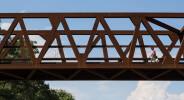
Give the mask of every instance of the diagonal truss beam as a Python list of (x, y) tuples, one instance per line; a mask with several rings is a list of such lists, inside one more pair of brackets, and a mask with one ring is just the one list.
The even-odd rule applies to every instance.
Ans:
[(24, 43), (23, 36), (19, 34), (19, 37), (21, 49), (21, 56), (24, 60), (26, 57), (26, 53), (24, 47)]
[(150, 79), (144, 72), (138, 70), (132, 69), (131, 70), (131, 71), (138, 75), (147, 80), (151, 80)]
[[(91, 51), (92, 47), (90, 46), (95, 45), (95, 42), (97, 43), (99, 41), (100, 38), (97, 38), (94, 40), (94, 37), (95, 37), (95, 33), (96, 33), (100, 21), (99, 18), (96, 18), (92, 31), (91, 31), (91, 34), (84, 55), (85, 56), (85, 61), (87, 58), (89, 54)], [(99, 36), (98, 36), (99, 37)], [(93, 40), (94, 40), (94, 41)]]
[(168, 69), (170, 70), (167, 70), (163, 72), (162, 72), (155, 76), (150, 79), (153, 80), (154, 80), (168, 73), (172, 71), (172, 69)]
[(78, 61), (80, 60), (80, 57), (79, 52), (77, 48), (76, 44), (71, 33), (70, 34), (70, 30), (66, 21), (64, 17), (61, 17), (60, 19), (62, 23), (64, 30), (65, 31), (69, 41), (71, 45), (75, 55)]
[(32, 45), (31, 45), (29, 37), (27, 33), (26, 28), (24, 23), (23, 18), (19, 18), (19, 20), (20, 26), (24, 34), (25, 41), (28, 48), (29, 54), (31, 58), (33, 64), (37, 63), (36, 62), (36, 60), (33, 50)]
[(14, 74), (4, 71), (0, 71), (0, 73), (6, 75), (16, 78), (20, 80), (24, 80), (25, 78), (18, 75)]
[[(61, 58), (65, 58), (65, 56), (63, 48), (58, 48), (59, 50), (60, 56)], [(61, 40), (59, 36), (60, 35), (56, 35), (56, 38), (58, 46), (62, 46)], [(66, 60), (62, 60), (62, 62), (66, 62)]]
[(183, 78), (184, 76), (184, 71), (180, 70), (181, 69), (176, 69), (176, 73), (177, 71)]
[(149, 61), (147, 59), (146, 61), (147, 57), (147, 55), (146, 50), (144, 46), (144, 43), (143, 38), (141, 34), (138, 34), (139, 45), (140, 43), (141, 47), (140, 48), (143, 59), (145, 59), (144, 61), (147, 62)]
[(119, 76), (127, 71), (127, 69), (124, 69), (119, 72), (110, 77), (109, 79), (112, 80)]
[(129, 63), (132, 63), (133, 58), (135, 51), (135, 49), (138, 37), (138, 34), (141, 34), (139, 32), (141, 21), (142, 20), (138, 17), (130, 17), (131, 20), (135, 27), (134, 34), (133, 32), (133, 37), (131, 43), (129, 57)]
[(101, 17), (100, 20), (101, 23), (108, 35), (110, 39), (118, 53), (124, 64), (128, 64), (128, 59), (121, 48), (118, 42), (115, 37), (112, 33), (112, 32), (109, 27), (107, 23), (103, 17)]
[(55, 36), (55, 32), (56, 32), (60, 22), (58, 17), (56, 18), (50, 17), (49, 19), (52, 26), (52, 28), (50, 36), (47, 40), (45, 44), (44, 45), (43, 49), (41, 50), (40, 55), (39, 54), (37, 61), (38, 59), (37, 63), (40, 63), (46, 53), (48, 49), (48, 45), (49, 47), (54, 40)]
[(6, 34), (1, 42), (0, 46), (0, 50), (1, 52), (3, 48), (6, 43), (10, 37), (10, 36), (18, 23), (19, 19), (17, 18), (15, 18), (11, 25)]
[(57, 74), (56, 73), (45, 70), (41, 70), (40, 68), (39, 72), (40, 71), (53, 76), (63, 80), (66, 80), (67, 78), (61, 75)]
[(147, 20), (159, 26), (169, 30), (170, 31), (171, 31), (177, 34), (180, 40), (180, 42), (181, 42), (183, 38), (183, 34), (180, 34), (180, 30), (177, 29), (171, 26), (164, 23), (153, 18), (147, 18)]
[(156, 36), (154, 31), (146, 19), (147, 18), (142, 17), (142, 21), (147, 30), (150, 34), (153, 39), (159, 48), (162, 52), (165, 57), (166, 57), (164, 61), (162, 62), (166, 64), (173, 63), (172, 57), (171, 56), (164, 46), (160, 39), (159, 39), (157, 35)]
[(106, 80), (110, 79), (104, 75), (103, 74), (89, 69), (85, 69), (86, 71), (101, 78), (105, 80)]
[(31, 79), (34, 74), (35, 74), (37, 70), (35, 69), (31, 71), (28, 75), (26, 79), (29, 80)]
[(71, 80), (73, 78), (83, 70), (81, 69), (78, 70), (71, 74), (68, 78), (68, 80)]
[[(103, 34), (103, 37), (102, 35), (101, 40), (103, 48), (103, 52), (104, 58), (108, 58), (108, 53), (107, 49), (106, 44), (105, 34)], [(107, 60), (105, 60), (105, 62), (110, 62)]]
[[(184, 45), (184, 38), (183, 38), (179, 49), (176, 56), (174, 61), (176, 65), (177, 64), (178, 64), (182, 54), (184, 55), (184, 49), (183, 51)], [(182, 33), (184, 33), (184, 25), (180, 31)], [(183, 57), (184, 57), (184, 56), (183, 55)]]
[[(2, 52), (0, 56), (1, 59), (5, 57), (11, 48), (5, 48)], [(19, 36), (17, 34), (8, 45), (9, 46), (13, 46), (19, 38)]]

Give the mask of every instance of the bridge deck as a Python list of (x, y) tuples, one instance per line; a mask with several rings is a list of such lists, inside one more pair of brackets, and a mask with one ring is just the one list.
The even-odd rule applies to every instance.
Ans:
[(80, 67), (78, 63), (46, 63), (40, 64), (37, 66), (30, 63), (21, 63), (3, 64), (0, 67), (1, 71), (0, 72), (1, 76), (0, 77), (1, 80), (183, 80), (184, 78), (184, 68), (183, 64), (180, 64), (176, 66), (174, 65), (164, 65), (160, 63), (145, 63), (141, 64), (123, 65), (123, 63), (119, 63), (115, 62), (117, 63), (87, 63), (86, 66), (81, 66)]
[[(184, 26), (180, 29), (175, 26), (167, 24), (161, 19), (168, 18), (173, 20), (180, 19), (184, 19), (184, 13), (0, 13), (0, 19), (13, 19), (12, 23), (8, 30), (0, 30), (0, 37), (2, 41), (0, 43), (0, 80), (184, 80), (184, 42), (183, 38), (184, 30)], [(84, 18), (86, 19), (91, 18), (95, 19), (93, 24), (91, 30), (71, 30), (67, 20), (68, 17), (70, 19), (75, 18), (80, 19)], [(51, 30), (29, 30), (25, 22), (25, 19), (36, 19), (34, 18), (44, 19), (46, 18), (51, 26)], [(132, 25), (133, 30), (112, 30), (106, 18), (126, 18)], [(152, 47), (156, 49), (159, 61), (157, 62), (151, 62), (149, 56)], [(33, 44), (29, 41), (35, 41), (30, 36), (36, 36), (37, 43), (40, 39), (43, 43)], [(162, 28), (165, 30), (160, 30), (153, 28), (154, 25)], [(97, 30), (100, 23), (104, 30)], [(68, 44), (63, 41), (63, 37), (67, 38)], [(21, 30), (15, 30), (19, 23)], [(141, 25), (145, 26), (145, 30), (141, 30)], [(58, 29), (62, 23), (63, 30)], [(53, 53), (57, 49), (59, 53)], [(151, 38), (145, 39), (146, 35), (147, 36)], [(127, 43), (128, 38), (132, 39)], [(79, 40), (73, 38), (77, 36)], [(161, 39), (161, 35), (166, 37)], [(35, 55), (35, 50), (39, 51)], [(87, 38), (87, 41), (82, 40)], [(81, 41), (86, 43), (81, 44)], [(125, 26), (127, 25), (125, 20)], [(178, 23), (174, 24), (178, 26)], [(152, 43), (149, 39), (152, 39)], [(99, 41), (102, 44), (98, 44)], [(101, 57), (98, 55), (104, 55)], [(79, 39), (80, 35), (82, 38)], [(81, 23), (76, 24), (80, 25)], [(45, 56), (49, 55), (49, 57)]]

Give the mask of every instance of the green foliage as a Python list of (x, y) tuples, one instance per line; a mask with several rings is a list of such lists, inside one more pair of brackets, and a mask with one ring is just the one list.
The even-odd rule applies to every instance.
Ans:
[(44, 81), (1, 81), (0, 84), (0, 100), (75, 100), (73, 96), (69, 93), (63, 90), (51, 90), (49, 87), (49, 85), (45, 84)]
[(73, 96), (69, 93), (63, 90), (56, 90), (57, 94), (57, 95), (59, 98), (59, 100), (75, 100)]
[[(53, 90), (49, 88), (49, 85), (44, 83), (44, 81), (0, 81), (0, 100), (75, 100), (73, 96), (69, 93), (63, 90)], [(11, 48), (7, 55), (6, 54), (5, 58), (21, 58), (21, 49), (19, 48)], [(27, 48), (25, 49), (26, 57), (29, 58), (30, 58), (29, 53)], [(6, 45), (7, 47), (12, 40), (12, 38), (10, 37), (7, 42)], [(19, 40), (13, 45), (16, 46), (20, 46), (20, 42)], [(34, 54), (39, 53), (38, 49), (35, 48), (34, 50), (33, 48)], [(38, 42), (34, 41), (31, 41), (31, 45), (35, 46), (34, 45)], [(24, 39), (24, 44), (26, 47), (26, 43)], [(0, 52), (0, 54), (1, 54), (4, 49)], [(0, 21), (1, 23), (1, 19)]]
[[(51, 90), (49, 87), (49, 85), (45, 84), (44, 81), (0, 81), (0, 100), (75, 100), (73, 96), (69, 93), (63, 90)], [(20, 48), (12, 48), (8, 53), (6, 56), (6, 58), (21, 58), (21, 52)], [(18, 41), (13, 45), (16, 46), (20, 46), (20, 41)], [(25, 49), (26, 55), (29, 59), (29, 54), (27, 49)], [(38, 49), (33, 49), (34, 53), (39, 53)], [(33, 45), (37, 43), (36, 41), (31, 41), (32, 46)], [(11, 37), (6, 44), (6, 45), (10, 43), (12, 39)], [(25, 44), (25, 41), (24, 42)]]
[[(5, 58), (21, 58), (21, 49), (19, 48), (11, 48), (9, 52), (8, 53)], [(30, 58), (28, 49), (27, 48), (23, 49), (25, 50), (26, 56), (28, 58)], [(8, 45), (12, 40), (11, 36), (8, 41), (7, 41), (5, 45), (8, 46)], [(20, 46), (20, 41), (19, 40), (13, 45), (16, 46)], [(33, 46), (38, 43), (35, 41), (31, 41), (31, 45)], [(33, 49), (34, 54), (35, 54), (39, 53), (38, 49)], [(24, 44), (26, 47), (26, 43), (24, 39)]]

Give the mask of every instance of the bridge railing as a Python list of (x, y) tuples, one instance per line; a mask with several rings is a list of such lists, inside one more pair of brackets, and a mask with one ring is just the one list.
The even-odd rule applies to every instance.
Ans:
[[(184, 19), (184, 13), (0, 13), (0, 19), (8, 18), (12, 18), (13, 20), (8, 30), (1, 30), (0, 33), (2, 37), (0, 44), (0, 57), (1, 65), (5, 63), (30, 63), (33, 65), (40, 66), (40, 64), (56, 63), (59, 64), (75, 63), (79, 66), (84, 67), (88, 64), (104, 63), (105, 64), (116, 63), (121, 65), (134, 66), (131, 64), (143, 64), (148, 63), (155, 64), (155, 63), (151, 62), (149, 56), (151, 48), (156, 48), (161, 52), (157, 54), (159, 58), (159, 62), (156, 62), (156, 64), (170, 65), (181, 65), (184, 59), (182, 57), (184, 49), (184, 40), (183, 42), (184, 27), (178, 29), (173, 26), (159, 20), (156, 18)], [(66, 19), (68, 18), (91, 18), (95, 19), (95, 20), (92, 26), (92, 30), (71, 30)], [(106, 18), (127, 18), (134, 26), (134, 30), (112, 30), (107, 22)], [(29, 30), (26, 26), (25, 19), (33, 19), (36, 18), (40, 18), (38, 19), (47, 18), (51, 26), (51, 30)], [(32, 45), (31, 40), (32, 35), (41, 37), (45, 42), (40, 45)], [(85, 45), (77, 44), (73, 36), (84, 36), (83, 38), (87, 38), (85, 36), (88, 36), (87, 41)], [(19, 57), (7, 57), (7, 56), (12, 48), (16, 48), (19, 49), (21, 56)], [(165, 45), (159, 36), (166, 36), (170, 39), (171, 43), (167, 45)], [(56, 56), (52, 56), (45, 57), (49, 49), (51, 50), (50, 53), (55, 52), (54, 50), (58, 49), (58, 53), (53, 54)], [(121, 44), (124, 38), (123, 37), (121, 41), (121, 36), (127, 38), (131, 37), (131, 41), (124, 44)], [(161, 27), (166, 30), (154, 30), (152, 24)], [(148, 35), (155, 43), (154, 45), (148, 40), (143, 37)], [(67, 37), (69, 44), (64, 44), (61, 37)], [(69, 56), (71, 52), (73, 57), (68, 57), (66, 48), (70, 48)], [(57, 30), (61, 22), (64, 30)], [(97, 30), (100, 23), (104, 30)], [(20, 30), (14, 30), (19, 23), (20, 25)], [(145, 30), (140, 30), (141, 25), (145, 26)], [(38, 49), (39, 53), (35, 54), (34, 49)], [(20, 41), (20, 45), (13, 45), (18, 41)], [(171, 54), (171, 50), (175, 49), (175, 54)], [(26, 53), (26, 49), (28, 49), (28, 56)], [(111, 52), (109, 48), (114, 49)], [(95, 49), (99, 49), (93, 52), (91, 52)], [(139, 52), (135, 51), (140, 48)], [(79, 42), (84, 41), (82, 40), (78, 40)], [(109, 44), (106, 42), (112, 42)], [(83, 51), (79, 50), (83, 48)], [(109, 56), (110, 54), (115, 56)], [(137, 58), (136, 55), (140, 55)], [(12, 38), (10, 41), (10, 36)], [(57, 45), (52, 45), (54, 43)], [(100, 57), (99, 55), (104, 55)], [(179, 41), (179, 44), (176, 43)], [(80, 22), (78, 25), (80, 26)], [(119, 40), (117, 39), (119, 36)], [(102, 42), (99, 44), (97, 43)], [(89, 54), (92, 53), (92, 55)]]

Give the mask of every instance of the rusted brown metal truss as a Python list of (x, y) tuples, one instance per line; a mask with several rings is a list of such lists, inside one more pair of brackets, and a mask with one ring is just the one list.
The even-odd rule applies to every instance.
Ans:
[[(184, 80), (184, 65), (182, 62), (183, 58), (181, 58), (184, 52), (184, 41), (183, 37), (184, 31), (184, 27), (180, 30), (177, 29), (163, 22), (157, 20), (156, 18), (184, 18), (184, 13), (0, 13), (0, 18), (14, 18), (14, 19), (10, 27), (7, 31), (0, 31), (0, 35), (4, 35), (4, 36), (0, 44), (0, 51), (2, 51), (0, 55), (0, 80)], [(95, 18), (95, 21), (92, 30), (70, 30), (66, 18)], [(23, 18), (48, 18), (52, 26), (52, 30), (27, 30)], [(111, 30), (105, 18), (129, 18), (135, 27), (135, 30)], [(160, 59), (159, 57), (160, 62), (155, 63), (151, 63), (149, 57), (148, 59), (145, 47), (152, 47), (159, 48), (163, 55)], [(29, 35), (39, 35), (46, 41), (44, 45), (40, 46), (32, 46), (30, 42)], [(130, 44), (124, 45), (120, 45), (116, 39), (115, 35), (131, 35), (133, 36), (132, 40)], [(76, 45), (74, 40), (73, 35), (90, 35), (87, 45)], [(49, 48), (58, 48), (60, 56), (60, 58), (43, 58)], [(21, 58), (5, 58), (8, 52), (12, 48), (21, 48)], [(98, 57), (90, 58), (88, 57), (93, 48), (102, 48), (104, 57), (102, 58), (96, 58)], [(156, 44), (157, 45), (144, 45), (143, 35), (150, 35)], [(172, 41), (170, 45), (164, 45), (160, 39), (159, 39), (158, 35), (163, 35), (168, 36)], [(115, 49), (119, 55), (119, 58), (111, 58), (108, 56), (108, 52), (107, 48), (115, 48)], [(67, 58), (62, 48), (72, 48), (75, 56), (74, 58)], [(71, 45), (62, 45), (60, 37), (62, 35), (66, 35)], [(140, 48), (141, 52), (142, 58), (134, 58), (135, 48)], [(166, 29), (167, 30), (161, 31), (155, 30), (151, 27), (150, 22), (156, 25)], [(174, 48), (179, 48), (175, 58), (171, 57), (170, 51)], [(33, 48), (42, 48), (37, 58), (34, 56)], [(105, 36), (108, 36), (113, 45), (107, 45)], [(10, 43), (6, 45), (6, 41), (7, 42), (11, 35), (15, 35), (15, 36)], [(100, 31), (96, 29), (100, 22), (104, 29)], [(58, 60), (61, 62), (42, 62), (42, 60)], [(20, 24), (21, 30), (17, 31), (14, 30), (18, 23)], [(146, 30), (141, 32), (140, 27), (141, 23), (145, 26)], [(64, 30), (57, 30), (60, 23), (63, 25)], [(20, 42), (20, 46), (13, 46), (19, 38)], [(53, 46), (51, 45), (56, 38), (58, 46)], [(86, 48), (84, 53), (79, 52), (78, 48)], [(25, 48), (28, 48), (29, 54), (28, 58), (25, 53)], [(102, 45), (96, 45), (99, 40), (101, 39)], [(181, 45), (175, 45), (179, 39)], [(14, 61), (10, 63), (5, 63), (8, 61)], [(26, 45), (24, 45), (24, 40), (25, 38)], [(136, 45), (138, 39), (139, 45)], [(96, 62), (87, 62), (89, 61), (98, 61)], [(121, 49), (126, 46), (125, 50)]]

